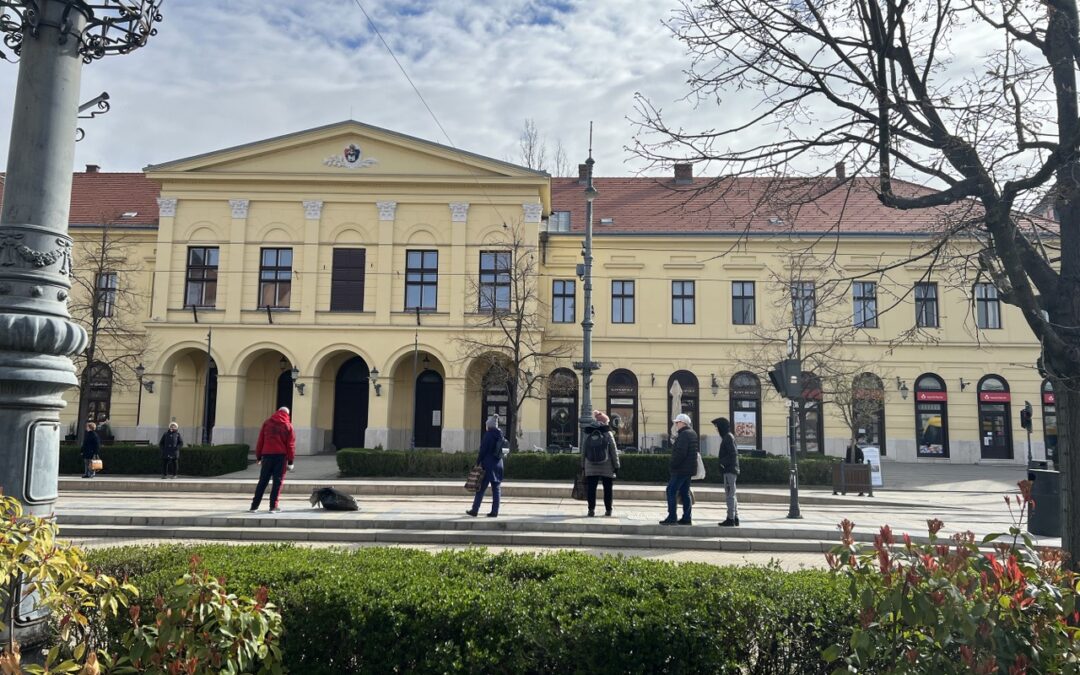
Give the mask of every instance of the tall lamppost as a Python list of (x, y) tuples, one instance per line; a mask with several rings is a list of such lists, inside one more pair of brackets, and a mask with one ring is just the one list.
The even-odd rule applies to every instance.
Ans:
[(592, 372), (599, 368), (599, 363), (592, 360), (592, 330), (594, 325), (592, 306), (592, 261), (593, 211), (594, 201), (598, 193), (593, 184), (593, 171), (594, 161), (591, 154), (592, 129), (590, 124), (589, 156), (585, 163), (587, 168), (585, 195), (586, 202), (585, 239), (583, 250), (583, 264), (579, 266), (579, 276), (583, 282), (583, 316), (581, 324), (583, 332), (582, 360), (573, 365), (582, 372), (582, 390), (580, 416), (581, 438), (579, 442), (583, 448), (585, 430), (593, 421), (591, 392)]
[(140, 427), (141, 417), (141, 404), (142, 394), (144, 389), (149, 393), (153, 394), (154, 386), (154, 380), (144, 380), (146, 370), (142, 363), (139, 363), (134, 370), (136, 374), (139, 386), (138, 389), (138, 395), (136, 417), (136, 428)]

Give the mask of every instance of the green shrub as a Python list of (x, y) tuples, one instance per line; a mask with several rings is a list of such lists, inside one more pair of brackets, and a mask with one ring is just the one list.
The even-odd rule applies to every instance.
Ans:
[[(180, 451), (179, 474), (189, 476), (216, 476), (247, 469), (249, 449), (247, 445), (184, 446)], [(156, 446), (119, 444), (102, 446), (99, 453), (104, 465), (103, 475), (153, 475), (161, 473), (161, 452)], [(60, 474), (82, 474), (84, 467), (80, 449), (76, 446), (62, 445), (60, 449)]]
[(610, 672), (684, 673), (825, 673), (825, 665), (817, 656), (829, 644), (848, 635), (855, 614), (839, 580), (822, 571), (787, 573), (771, 567), (721, 568), (704, 564), (679, 564), (568, 552), (544, 555), (492, 554), (476, 549), (432, 554), (416, 550), (371, 548), (349, 551), (270, 545), (247, 547), (216, 545), (107, 549), (92, 552), (92, 563), (114, 575), (130, 579), (147, 599), (161, 592), (187, 567), (187, 560), (195, 553), (210, 572), (224, 577), (241, 593), (266, 585), (271, 590), (284, 619), (283, 658), (288, 671), (307, 675), (400, 672), (429, 673), (537, 673)]
[[(345, 477), (462, 478), (475, 461), (476, 455), (470, 452), (457, 453), (390, 451), (366, 449), (344, 449), (337, 452), (338, 469)], [(505, 461), (506, 480), (572, 480), (580, 468), (580, 456), (576, 454), (519, 453), (510, 454)], [(623, 454), (618, 479), (631, 482), (662, 483), (668, 479), (669, 454)], [(787, 485), (789, 478), (789, 463), (786, 457), (771, 456), (763, 458), (740, 458), (740, 483), (744, 485)], [(831, 485), (831, 466), (838, 458), (807, 458), (799, 460), (799, 477), (802, 485)], [(706, 483), (723, 483), (717, 457), (705, 457)]]

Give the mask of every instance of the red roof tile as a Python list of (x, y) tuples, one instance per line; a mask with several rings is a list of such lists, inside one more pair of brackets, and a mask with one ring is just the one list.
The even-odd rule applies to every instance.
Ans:
[[(841, 184), (832, 179), (800, 179), (778, 180), (763, 178), (718, 179), (696, 178), (686, 184), (676, 184), (672, 178), (595, 178), (594, 233), (747, 233), (820, 232), (898, 234), (926, 233), (941, 230), (949, 212), (942, 209), (897, 210), (885, 207), (878, 199), (873, 181), (861, 177)], [(571, 231), (583, 231), (585, 219), (584, 186), (575, 178), (552, 178), (552, 210), (571, 212)], [(930, 190), (908, 183), (900, 183), (894, 188), (898, 193), (916, 195)], [(952, 222), (959, 216), (970, 217), (975, 214), (959, 214), (960, 207), (952, 207)]]
[[(99, 224), (107, 220), (117, 225), (157, 226), (159, 212), (156, 199), (160, 194), (160, 185), (148, 179), (141, 173), (105, 173), (101, 172), (85, 173), (73, 173), (72, 197), (69, 224), (73, 226)], [(0, 204), (3, 200), (4, 174), (0, 172)], [(136, 213), (134, 217), (120, 218), (125, 213)]]

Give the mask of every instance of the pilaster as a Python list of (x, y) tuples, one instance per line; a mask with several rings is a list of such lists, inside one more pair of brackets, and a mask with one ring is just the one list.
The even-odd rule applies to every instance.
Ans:
[(323, 201), (303, 201), (305, 216), (305, 228), (302, 260), (300, 269), (301, 273), (299, 278), (302, 303), (300, 309), (302, 324), (314, 324), (317, 301), (317, 294), (319, 282), (319, 269), (318, 252), (321, 217)]
[[(376, 203), (379, 219), (378, 255), (376, 288), (376, 323), (385, 325), (390, 323), (394, 285), (397, 281), (393, 273), (394, 240), (397, 202), (385, 201)], [(381, 441), (385, 447), (385, 438)], [(367, 431), (370, 435), (371, 428)]]
[(229, 240), (226, 253), (222, 260), (222, 269), (228, 269), (226, 290), (225, 320), (230, 323), (239, 323), (243, 304), (243, 290), (245, 278), (245, 243), (249, 205), (249, 199), (230, 199), (231, 220), (229, 230)]
[(466, 254), (468, 239), (468, 218), (469, 204), (465, 202), (454, 202), (449, 204), (451, 219), (451, 246), (449, 266), (446, 270), (450, 275), (450, 285), (449, 310), (452, 322), (459, 324), (463, 322), (468, 303), (473, 301), (468, 292), (468, 268)]
[(466, 449), (466, 430), (469, 425), (469, 421), (465, 419), (465, 378), (446, 378), (444, 382), (443, 402), (442, 451), (447, 452), (460, 452)]
[(175, 220), (178, 200), (174, 198), (157, 198), (159, 209), (159, 218), (156, 248), (156, 254), (151, 314), (151, 318), (165, 320), (168, 312), (168, 294), (173, 286), (172, 281), (174, 272), (172, 263)]
[(364, 447), (369, 448), (381, 447), (389, 450), (389, 414), (390, 388), (393, 382), (391, 378), (380, 379), (381, 394), (376, 396), (373, 388), (368, 400), (368, 426), (365, 433)]
[(217, 378), (217, 389), (215, 419), (213, 438), (215, 444), (226, 444), (243, 443), (244, 435), (242, 412), (244, 408), (238, 403), (244, 400), (245, 390), (245, 378), (235, 375), (223, 375), (219, 374)]
[(296, 384), (303, 384), (305, 393), (301, 395), (299, 391), (295, 391), (293, 398), (293, 406), (291, 411), (291, 418), (296, 439), (296, 452), (297, 456), (317, 454), (322, 448), (320, 435), (316, 429), (315, 410), (315, 402), (319, 396), (316, 388), (318, 384), (318, 378), (302, 375), (296, 380)]

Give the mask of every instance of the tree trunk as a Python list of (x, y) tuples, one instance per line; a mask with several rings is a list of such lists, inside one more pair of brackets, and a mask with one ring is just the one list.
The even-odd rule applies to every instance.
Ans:
[(1074, 507), (1080, 507), (1080, 455), (1077, 451), (1077, 442), (1080, 438), (1080, 415), (1076, 412), (1080, 407), (1080, 392), (1070, 390), (1060, 382), (1054, 381), (1057, 416), (1058, 443), (1057, 450), (1057, 467), (1060, 472), (1062, 522), (1062, 548), (1070, 555), (1071, 566), (1076, 569), (1080, 560), (1080, 519)]

